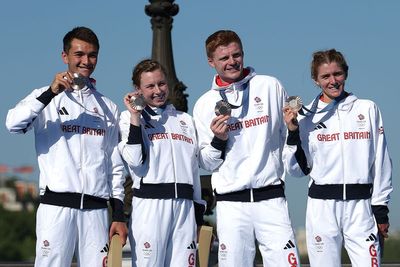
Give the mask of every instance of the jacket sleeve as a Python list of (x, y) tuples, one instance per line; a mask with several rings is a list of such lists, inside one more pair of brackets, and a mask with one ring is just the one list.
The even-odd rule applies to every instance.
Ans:
[(125, 221), (123, 210), (123, 202), (125, 194), (124, 191), (125, 190), (124, 185), (125, 180), (124, 171), (124, 166), (120, 154), (118, 150), (119, 132), (119, 127), (118, 123), (119, 119), (119, 115), (118, 110), (115, 110), (114, 115), (114, 122), (109, 128), (110, 134), (109, 136), (107, 153), (109, 154), (108, 167), (108, 179), (111, 190), (110, 202), (112, 209), (112, 221)]
[[(300, 134), (300, 126), (297, 130), (293, 131), (289, 131), (286, 139), (286, 143), (283, 150), (283, 160), (287, 173), (292, 176), (296, 177), (300, 177), (308, 175), (312, 171), (306, 155), (306, 150), (303, 149), (304, 146), (301, 139)], [(306, 146), (307, 146), (307, 142), (304, 142)]]
[(199, 227), (200, 226), (204, 224), (204, 220), (203, 217), (207, 207), (207, 205), (206, 201), (202, 199), (202, 191), (199, 170), (197, 163), (194, 164), (193, 177), (193, 187), (194, 193), (193, 197), (195, 212), (196, 223)]
[(49, 87), (44, 87), (40, 89), (36, 89), (30, 94), (22, 100), (13, 108), (9, 110), (7, 115), (6, 122), (6, 126), (10, 133), (25, 133), (31, 129), (32, 129), (34, 121), (35, 121), (42, 111), (50, 102), (56, 95), (51, 91)]
[(227, 142), (219, 139), (215, 137), (210, 128), (211, 119), (207, 117), (201, 109), (199, 100), (195, 106), (193, 111), (193, 115), (195, 122), (195, 126), (197, 131), (199, 152), (199, 166), (205, 170), (213, 172), (215, 170), (223, 163), (224, 159)]
[(123, 112), (121, 116), (120, 122), (121, 140), (118, 146), (120, 153), (123, 159), (131, 170), (139, 166), (144, 162), (145, 158), (144, 146), (143, 142), (142, 133), (142, 127), (135, 126), (130, 124), (130, 116), (129, 112)]
[(392, 183), (392, 163), (391, 159), (389, 155), (387, 144), (384, 132), (383, 122), (379, 108), (374, 104), (375, 122), (373, 122), (373, 127), (372, 131), (374, 132), (373, 136), (374, 136), (375, 159), (372, 170), (373, 180), (373, 186), (372, 203), (374, 214), (378, 223), (388, 223), (388, 217), (387, 215), (389, 211), (387, 207), (390, 198), (390, 194), (393, 190)]

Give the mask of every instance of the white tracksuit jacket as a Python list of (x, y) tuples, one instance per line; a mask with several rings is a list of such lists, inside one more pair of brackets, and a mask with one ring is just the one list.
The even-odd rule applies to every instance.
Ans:
[[(318, 105), (316, 110), (312, 110), (314, 101), (307, 108), (312, 111), (305, 114), (307, 116), (299, 116), (299, 127), (297, 131), (289, 132), (287, 144), (284, 149), (284, 162), (289, 173), (293, 176), (303, 176), (309, 174), (310, 178), (310, 187), (307, 205), (306, 227), (307, 235), (307, 248), (311, 266), (341, 266), (341, 248), (343, 243), (351, 259), (353, 266), (380, 266), (380, 257), (381, 249), (378, 234), (377, 224), (388, 223), (388, 209), (389, 195), (392, 191), (391, 176), (392, 165), (388, 152), (381, 115), (379, 109), (372, 101), (360, 99), (350, 93), (345, 99), (341, 100), (338, 104), (330, 106), (316, 98)], [(364, 190), (367, 184), (372, 185), (372, 197), (369, 198), (371, 191)]]
[[(132, 202), (132, 213), (130, 221), (130, 240), (132, 248), (132, 266), (195, 266), (196, 245), (190, 245), (196, 243), (196, 223), (200, 226), (203, 222), (203, 214), (206, 202), (201, 199), (201, 189), (199, 173), (198, 147), (196, 131), (192, 117), (188, 114), (177, 110), (171, 105), (167, 105), (164, 109), (158, 108), (156, 113), (149, 107), (142, 111), (141, 127), (130, 125), (130, 111), (122, 111), (120, 123), (122, 138), (119, 147), (121, 154), (127, 165), (133, 180), (134, 196)], [(181, 185), (191, 189), (187, 195), (182, 195), (179, 189)], [(150, 253), (146, 251), (142, 244), (146, 244), (151, 248)], [(162, 189), (162, 193), (158, 194), (154, 188)], [(146, 191), (143, 195), (137, 193)]]
[(35, 143), (40, 173), (39, 187), (41, 196), (47, 187), (53, 192), (67, 192), (87, 194), (105, 199), (114, 198), (123, 201), (124, 195), (123, 178), (123, 164), (117, 148), (118, 142), (118, 110), (116, 105), (93, 88), (86, 87), (81, 90), (65, 91), (55, 96), (50, 92), (45, 93), (47, 105), (36, 99), (48, 90), (49, 86), (35, 90), (8, 112), (6, 123), (8, 130), (13, 133), (24, 133), (33, 127), (35, 134)]
[(214, 136), (210, 128), (211, 121), (216, 116), (214, 110), (215, 103), (222, 99), (219, 92), (222, 88), (218, 87), (214, 78), (212, 84), (212, 89), (199, 98), (195, 105), (193, 113), (198, 132), (201, 157), (201, 167), (209, 171), (213, 171), (212, 178), (212, 187), (219, 194), (239, 191), (244, 189), (264, 187), (270, 185), (281, 184), (280, 179), (284, 181), (284, 169), (281, 157), (287, 130), (284, 122), (282, 109), (287, 95), (280, 82), (274, 77), (263, 75), (256, 75), (253, 68), (247, 68), (251, 71), (240, 83), (244, 84), (249, 81), (250, 90), (239, 84), (234, 84), (234, 88), (225, 90), (228, 102), (239, 107), (243, 101), (243, 107), (232, 110), (232, 117), (228, 120), (229, 136), (225, 152), (225, 159), (215, 160), (217, 154), (221, 155), (221, 152), (209, 144)]
[(198, 149), (196, 131), (192, 117), (186, 113), (178, 111), (171, 105), (167, 105), (164, 111), (159, 115), (149, 115), (152, 121), (148, 122), (141, 118), (141, 125), (145, 155), (145, 160), (143, 157), (142, 144), (127, 144), (130, 128), (130, 114), (128, 110), (121, 113), (120, 125), (122, 140), (119, 145), (119, 149), (128, 166), (133, 179), (133, 188), (140, 188), (141, 179), (146, 184), (180, 183), (193, 185), (194, 192), (193, 197), (193, 201), (204, 204), (204, 202), (201, 198), (201, 187), (199, 177), (199, 168)]
[[(307, 116), (299, 116), (299, 126), (301, 146), (305, 153), (307, 166), (312, 170), (309, 174), (311, 178), (310, 184), (314, 181), (316, 185), (335, 184), (343, 184), (345, 188), (347, 184), (373, 184), (372, 205), (387, 205), (389, 200), (392, 189), (391, 176), (392, 166), (387, 147), (381, 115), (379, 109), (374, 102), (358, 98), (351, 93), (332, 110)], [(295, 153), (297, 149), (296, 145), (286, 145), (284, 151), (284, 157), (288, 173), (294, 176), (306, 176), (296, 158)], [(318, 107), (327, 106), (323, 102), (319, 101)], [(346, 199), (346, 190), (344, 190), (344, 199)], [(313, 103), (308, 106), (309, 110)]]

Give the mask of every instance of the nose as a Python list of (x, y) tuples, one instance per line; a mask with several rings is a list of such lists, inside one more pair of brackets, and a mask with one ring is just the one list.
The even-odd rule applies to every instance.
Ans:
[(89, 56), (87, 55), (81, 57), (81, 62), (86, 65), (90, 64), (89, 63)]
[(231, 65), (237, 64), (236, 63), (236, 61), (235, 60), (231, 55), (228, 60), (228, 64)]
[(162, 91), (159, 85), (155, 85), (155, 91), (156, 93), (160, 93)]
[(329, 81), (331, 84), (335, 84), (336, 83), (336, 79), (335, 76), (331, 76), (329, 79)]

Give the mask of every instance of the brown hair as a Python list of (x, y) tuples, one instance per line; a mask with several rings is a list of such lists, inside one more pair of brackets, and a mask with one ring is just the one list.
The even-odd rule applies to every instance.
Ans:
[(161, 70), (166, 76), (166, 72), (164, 68), (158, 61), (151, 59), (145, 59), (141, 61), (134, 67), (132, 74), (132, 79), (134, 87), (135, 86), (140, 87), (140, 83), (141, 75), (144, 72), (152, 72), (156, 70)]
[(71, 47), (71, 43), (73, 39), (78, 39), (86, 42), (95, 46), (98, 51), (100, 47), (99, 42), (99, 41), (95, 33), (90, 29), (86, 27), (75, 27), (64, 36), (63, 41), (63, 50), (65, 53), (69, 53), (68, 52)]
[(243, 50), (242, 43), (240, 38), (234, 31), (228, 30), (219, 30), (210, 35), (205, 42), (206, 48), (207, 57), (211, 58), (217, 47), (222, 45), (225, 46), (233, 42), (235, 42), (239, 44), (241, 49)]
[(331, 49), (329, 50), (313, 52), (313, 59), (311, 63), (311, 78), (316, 81), (318, 77), (318, 67), (323, 64), (326, 63), (336, 62), (343, 70), (345, 73), (345, 78), (347, 79), (348, 74), (348, 70), (349, 68), (344, 57), (341, 52), (334, 50), (336, 49)]

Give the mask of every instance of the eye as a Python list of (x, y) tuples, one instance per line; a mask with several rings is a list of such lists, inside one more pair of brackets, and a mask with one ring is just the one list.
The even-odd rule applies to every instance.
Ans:
[(335, 72), (334, 75), (336, 77), (344, 75), (344, 72), (342, 71), (337, 71), (339, 72)]
[(238, 58), (242, 57), (242, 53), (239, 52), (234, 54), (233, 55), (234, 58)]

